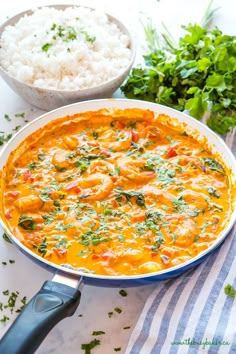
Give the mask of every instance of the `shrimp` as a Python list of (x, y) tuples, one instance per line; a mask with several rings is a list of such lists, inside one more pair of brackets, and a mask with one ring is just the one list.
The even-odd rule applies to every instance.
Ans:
[(171, 207), (171, 194), (166, 191), (165, 191), (154, 186), (150, 186), (149, 185), (142, 187), (141, 191), (145, 197), (145, 200), (147, 204), (152, 204), (153, 202), (166, 205), (167, 207)]
[(182, 194), (183, 197), (186, 202), (191, 207), (189, 208), (194, 209), (196, 208), (202, 210), (207, 210), (208, 206), (207, 198), (206, 197), (203, 193), (197, 192), (192, 191), (187, 189)]
[(110, 130), (106, 130), (97, 140), (98, 143), (104, 148), (112, 148), (113, 151), (120, 151), (129, 149), (130, 146), (132, 141), (132, 133), (129, 131), (122, 130), (118, 132), (117, 132)]
[(70, 148), (68, 149), (73, 150), (77, 147), (79, 143), (78, 139), (74, 136), (67, 136), (67, 135), (63, 137), (63, 140), (67, 148)]
[(55, 152), (52, 158), (52, 163), (56, 168), (58, 171), (62, 171), (66, 170), (70, 167), (70, 163), (66, 156), (68, 153), (67, 151), (63, 150), (59, 150)]
[(156, 139), (160, 140), (162, 136), (162, 132), (157, 127), (153, 126), (147, 126), (148, 127), (144, 128), (144, 131), (143, 132), (145, 137), (151, 139)]
[(91, 163), (89, 169), (89, 170), (91, 174), (99, 172), (104, 173), (114, 172), (113, 171), (113, 167), (111, 163), (110, 165), (107, 161), (103, 160), (96, 160), (92, 162)]
[(33, 195), (29, 195), (29, 196), (22, 197), (18, 199), (14, 202), (14, 205), (22, 212), (32, 211), (36, 211), (40, 209), (43, 205), (43, 201), (37, 196)]
[(156, 177), (156, 173), (151, 171), (147, 171), (143, 170), (145, 166), (145, 161), (138, 159), (127, 158), (117, 159), (117, 166), (120, 171), (120, 175), (125, 177), (133, 181), (138, 182), (146, 182), (155, 177)]
[(86, 200), (102, 200), (107, 197), (113, 188), (113, 182), (110, 176), (100, 173), (95, 173), (94, 175), (81, 179), (78, 180), (78, 186), (84, 189), (86, 189), (82, 193), (82, 198), (86, 198)]
[(170, 231), (176, 235), (176, 240), (174, 241), (175, 245), (180, 246), (178, 247), (188, 248), (193, 242), (199, 231), (196, 227), (195, 222), (191, 219), (183, 219), (180, 224), (176, 225), (172, 224), (170, 227)]

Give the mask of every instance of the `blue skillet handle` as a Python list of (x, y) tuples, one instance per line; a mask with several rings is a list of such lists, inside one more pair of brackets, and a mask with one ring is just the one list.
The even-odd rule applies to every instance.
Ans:
[(73, 315), (79, 303), (81, 294), (79, 290), (63, 284), (52, 281), (46, 281), (40, 290), (25, 307), (13, 324), (0, 341), (0, 354), (29, 354), (34, 353), (50, 331), (62, 319)]

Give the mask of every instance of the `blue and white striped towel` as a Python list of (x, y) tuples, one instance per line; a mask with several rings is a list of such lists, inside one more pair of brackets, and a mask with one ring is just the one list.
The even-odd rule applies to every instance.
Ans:
[[(225, 295), (224, 288), (227, 284), (232, 284), (236, 289), (236, 225), (231, 231), (224, 243), (216, 252), (208, 257), (201, 265), (194, 269), (177, 278), (158, 283), (156, 288), (147, 300), (138, 322), (133, 331), (126, 350), (126, 354), (187, 354), (204, 353), (215, 354), (236, 353), (236, 300)], [(236, 139), (231, 135), (226, 138), (227, 143), (235, 153), (236, 150)]]

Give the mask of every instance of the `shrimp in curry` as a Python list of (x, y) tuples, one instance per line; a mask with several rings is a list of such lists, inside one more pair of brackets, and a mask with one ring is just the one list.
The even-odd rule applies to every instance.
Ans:
[(232, 190), (223, 161), (213, 154), (210, 148), (187, 133), (182, 126), (171, 125), (171, 118), (164, 115), (158, 116), (149, 110), (133, 109), (104, 109), (94, 112), (87, 112), (65, 117), (49, 123), (26, 139), (11, 155), (3, 171), (4, 181), (2, 188), (2, 216), (9, 229), (24, 245), (37, 254), (54, 263), (89, 273), (109, 275), (131, 275), (151, 273), (173, 267), (190, 260), (212, 244), (227, 224), (231, 213)]

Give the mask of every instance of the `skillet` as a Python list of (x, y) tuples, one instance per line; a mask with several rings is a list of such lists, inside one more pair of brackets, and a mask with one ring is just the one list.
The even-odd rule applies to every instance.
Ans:
[[(169, 279), (180, 275), (184, 272), (196, 266), (203, 261), (222, 244), (233, 225), (236, 219), (236, 201), (234, 200), (232, 208), (233, 211), (229, 222), (226, 227), (213, 244), (207, 249), (194, 258), (184, 263), (166, 270), (156, 272), (142, 275), (128, 276), (112, 276), (89, 274), (60, 266), (52, 263), (45, 259), (40, 257), (31, 251), (21, 243), (10, 231), (2, 218), (0, 221), (5, 231), (23, 254), (41, 266), (51, 271), (54, 275), (53, 279), (45, 282), (39, 291), (30, 301), (0, 341), (0, 353), (15, 354), (30, 354), (35, 352), (43, 340), (54, 326), (64, 318), (73, 315), (79, 303), (81, 294), (80, 290), (83, 283), (97, 286), (116, 287), (123, 287), (143, 285), (151, 282)], [(201, 123), (185, 114), (157, 104), (134, 100), (118, 99), (104, 99), (77, 103), (57, 109), (43, 115), (30, 123), (18, 132), (9, 142), (2, 151), (0, 157), (0, 169), (3, 168), (11, 152), (16, 149), (20, 142), (35, 131), (54, 119), (81, 112), (86, 111), (98, 110), (102, 108), (134, 108), (149, 109), (157, 113), (163, 113), (176, 118), (181, 122), (185, 122), (192, 128), (198, 131), (201, 136), (207, 137), (208, 142), (221, 156), (227, 166), (232, 172), (229, 177), (234, 185), (236, 178), (236, 163), (233, 155), (226, 145), (223, 140)]]

